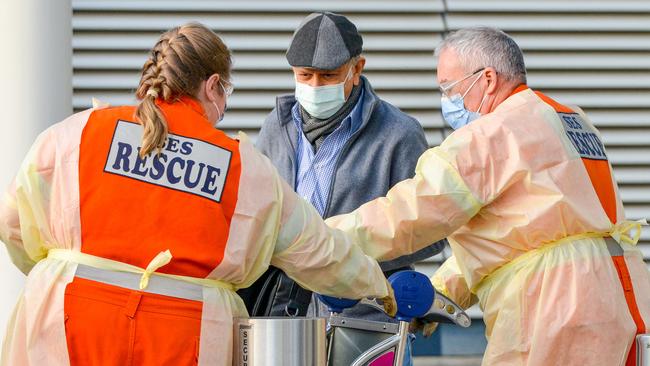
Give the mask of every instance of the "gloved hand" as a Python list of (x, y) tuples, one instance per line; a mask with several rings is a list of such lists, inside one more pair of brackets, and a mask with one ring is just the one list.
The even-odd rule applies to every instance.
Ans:
[(411, 322), (409, 326), (409, 332), (415, 333), (421, 329), (424, 337), (430, 337), (437, 328), (439, 323), (435, 322), (424, 322), (420, 319), (414, 318)]
[(394, 317), (396, 315), (397, 311), (397, 304), (395, 298), (394, 292), (390, 283), (387, 280), (388, 296), (385, 297), (380, 299), (381, 300), (383, 304), (384, 310), (390, 317)]

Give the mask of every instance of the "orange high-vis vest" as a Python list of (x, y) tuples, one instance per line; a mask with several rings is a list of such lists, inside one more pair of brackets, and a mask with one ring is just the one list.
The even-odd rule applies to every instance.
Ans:
[[(590, 125), (583, 122), (579, 114), (569, 107), (561, 104), (538, 91), (534, 92), (546, 103), (555, 109), (561, 119), (568, 137), (580, 155), (593, 187), (604, 210), (612, 223), (615, 224), (617, 215), (616, 208), (616, 195), (614, 189), (611, 171), (603, 143)], [(618, 274), (625, 296), (629, 311), (637, 327), (637, 334), (645, 334), (646, 328), (638, 307), (629, 271), (623, 255), (612, 255), (612, 260)], [(626, 366), (636, 366), (636, 342), (633, 342), (627, 358)], [(521, 85), (514, 92), (520, 91), (528, 87)]]
[[(121, 107), (98, 110), (92, 113), (82, 134), (79, 162), (79, 182), (82, 252), (88, 254), (146, 268), (152, 258), (162, 251), (169, 250), (174, 255), (170, 262), (156, 272), (204, 279), (223, 259), (231, 221), (237, 200), (240, 172), (239, 144), (216, 129), (202, 116), (200, 105), (189, 99), (184, 99), (179, 103), (171, 104), (159, 103), (168, 121), (169, 134), (165, 146), (143, 158), (139, 156), (143, 126), (134, 122), (134, 107)], [(66, 336), (72, 365), (99, 365), (103, 364), (128, 365), (195, 365), (198, 361), (202, 311), (202, 301), (136, 291), (104, 283), (77, 277), (66, 287), (65, 300)], [(110, 336), (104, 331), (111, 327)]]
[(200, 105), (189, 99), (183, 99), (182, 103), (161, 104), (169, 125), (169, 136), (166, 144), (160, 151), (141, 159), (138, 154), (143, 127), (134, 122), (134, 107), (122, 107), (99, 110), (92, 113), (83, 132), (80, 148), (79, 170), (82, 252), (131, 264), (145, 268), (151, 259), (161, 251), (169, 249), (173, 254), (172, 262), (161, 268), (158, 272), (204, 278), (222, 261), (232, 215), (237, 201), (240, 165), (237, 143), (215, 128), (200, 114)]

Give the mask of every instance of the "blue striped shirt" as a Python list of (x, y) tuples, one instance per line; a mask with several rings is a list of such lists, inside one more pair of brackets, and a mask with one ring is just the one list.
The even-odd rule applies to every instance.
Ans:
[(322, 217), (324, 215), (328, 200), (332, 179), (336, 169), (336, 164), (339, 154), (349, 139), (358, 129), (362, 122), (363, 91), (355, 106), (350, 113), (333, 132), (325, 138), (318, 150), (314, 153), (312, 146), (302, 130), (302, 120), (297, 102), (292, 108), (292, 116), (298, 132), (298, 142), (296, 152), (296, 175), (295, 188), (296, 192), (313, 205)]

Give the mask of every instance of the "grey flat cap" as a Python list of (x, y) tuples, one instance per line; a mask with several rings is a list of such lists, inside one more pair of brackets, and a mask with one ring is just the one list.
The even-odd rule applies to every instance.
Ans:
[(306, 17), (294, 33), (290, 46), (286, 53), (286, 57), (290, 65), (296, 67), (307, 67), (324, 70), (332, 70), (336, 69), (355, 56), (361, 54), (363, 41), (355, 25), (343, 15), (328, 12), (324, 13), (313, 13)]

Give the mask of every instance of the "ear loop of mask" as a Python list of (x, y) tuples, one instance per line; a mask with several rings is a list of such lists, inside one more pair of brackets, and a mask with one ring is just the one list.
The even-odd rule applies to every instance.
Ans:
[[(217, 111), (219, 116), (217, 122), (219, 122), (223, 120), (225, 113), (222, 114), (220, 109), (218, 107), (216, 102), (214, 101), (212, 101), (212, 102), (215, 107)], [(223, 92), (224, 97), (227, 95), (226, 91), (221, 82), (222, 81), (218, 81), (219, 85), (221, 88)], [(224, 108), (224, 113), (227, 107), (227, 103), (226, 101)]]
[(480, 105), (479, 106), (476, 111), (476, 113), (479, 113), (480, 115), (480, 111), (484, 102), (487, 97), (487, 94), (485, 94), (481, 101)]
[[(468, 89), (467, 88), (466, 92), (460, 97), (464, 100), (465, 97), (477, 82), (481, 77), (483, 74), (483, 72), (481, 72), (478, 76), (472, 83)], [(475, 113), (481, 113), (478, 111), (480, 111), (485, 100), (487, 96), (485, 93), (478, 108)]]
[(344, 81), (344, 83), (351, 79), (353, 75), (353, 71), (356, 64), (352, 66), (351, 66), (348, 72)]
[[(354, 73), (353, 72), (354, 68), (356, 65), (356, 64), (352, 66), (351, 66), (347, 74), (345, 79), (342, 83), (343, 85), (344, 86), (347, 81), (351, 79)], [(347, 97), (346, 100), (347, 102)], [(353, 86), (354, 88), (354, 85)]]
[(215, 101), (212, 101), (213, 104), (218, 113), (218, 121), (222, 121), (221, 120), (223, 117), (223, 115), (217, 105)]

